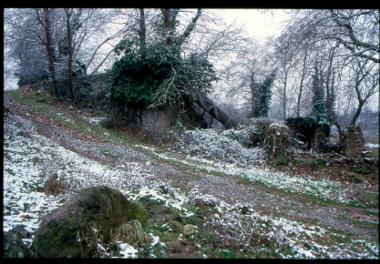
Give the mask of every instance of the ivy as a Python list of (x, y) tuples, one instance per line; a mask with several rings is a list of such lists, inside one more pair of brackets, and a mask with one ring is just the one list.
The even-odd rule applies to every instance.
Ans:
[(302, 140), (308, 143), (308, 147), (310, 147), (311, 142), (317, 129), (320, 129), (328, 136), (330, 133), (331, 124), (324, 115), (320, 114), (316, 113), (318, 114), (312, 114), (305, 117), (289, 118), (285, 120), (287, 125), (294, 131), (299, 134), (302, 134), (305, 138)]
[(260, 85), (259, 90), (259, 116), (266, 117), (268, 116), (268, 112), (272, 93), (271, 92), (271, 88), (276, 77), (276, 70), (270, 74), (270, 75), (265, 78), (264, 82)]
[(162, 43), (156, 43), (147, 45), (143, 54), (139, 51), (137, 42), (131, 40), (122, 40), (115, 48), (115, 53), (122, 56), (115, 62), (110, 72), (110, 98), (113, 103), (135, 109), (147, 109), (148, 107), (157, 108), (167, 105), (177, 105), (182, 101), (183, 97), (187, 92), (187, 87), (206, 93), (210, 91), (212, 81), (216, 80), (215, 72), (212, 66), (206, 59), (195, 54), (191, 54), (187, 59), (180, 56), (180, 48), (176, 45), (166, 45)]

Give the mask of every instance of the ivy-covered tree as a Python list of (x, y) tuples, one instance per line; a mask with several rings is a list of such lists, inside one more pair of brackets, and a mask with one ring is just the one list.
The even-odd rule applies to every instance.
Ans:
[(185, 97), (189, 95), (190, 92), (188, 88), (204, 93), (208, 92), (212, 89), (211, 82), (217, 79), (212, 65), (206, 59), (195, 54), (192, 54), (186, 58), (180, 57), (179, 46), (175, 45), (167, 45), (164, 43), (157, 43), (146, 45), (144, 55), (141, 54), (138, 42), (125, 40), (119, 43), (114, 51), (118, 54), (124, 54), (112, 67), (111, 73), (110, 97), (111, 101), (120, 107), (126, 107), (133, 115), (129, 117), (134, 122), (137, 118), (141, 118), (141, 112), (147, 109), (159, 109), (168, 106), (184, 106)]
[(270, 75), (265, 78), (264, 82), (260, 85), (259, 94), (259, 116), (263, 117), (267, 117), (269, 109), (271, 97), (272, 94), (271, 89), (273, 85), (273, 83), (276, 77), (276, 71), (274, 70)]
[(320, 79), (319, 72), (317, 64), (315, 64), (315, 72), (313, 76), (312, 83), (312, 115), (320, 116), (324, 116), (326, 114), (325, 97), (324, 90)]
[(251, 116), (254, 117), (267, 117), (269, 109), (271, 97), (272, 94), (271, 89), (273, 85), (273, 83), (276, 77), (276, 70), (274, 70), (271, 74), (266, 77), (262, 83), (256, 83), (254, 80), (253, 74), (252, 73), (251, 87), (252, 105)]

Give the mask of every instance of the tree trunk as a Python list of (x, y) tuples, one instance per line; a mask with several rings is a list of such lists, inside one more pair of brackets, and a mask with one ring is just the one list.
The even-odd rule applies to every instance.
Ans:
[(170, 46), (173, 43), (174, 39), (174, 35), (176, 23), (176, 17), (178, 13), (178, 10), (166, 9), (161, 9), (162, 17), (163, 18), (162, 23), (163, 21), (162, 28), (162, 34), (165, 40), (166, 45)]
[(286, 110), (287, 100), (286, 95), (287, 97), (286, 93), (287, 83), (287, 75), (285, 78), (283, 89), (283, 101), (282, 105), (283, 115), (283, 119), (285, 120), (287, 116)]
[(298, 95), (297, 100), (297, 117), (301, 116), (300, 115), (300, 106), (301, 100), (303, 89), (303, 83), (305, 75), (303, 71), (300, 82), (300, 86)]
[(145, 9), (141, 8), (139, 10), (140, 15), (139, 20), (139, 32), (140, 48), (140, 52), (143, 56), (145, 55), (146, 37), (146, 32), (145, 17), (144, 10)]
[(361, 113), (362, 109), (364, 105), (364, 101), (359, 100), (359, 104), (357, 109), (350, 123), (350, 126), (356, 126), (356, 123), (358, 118)]
[(259, 115), (259, 108), (258, 104), (259, 102), (258, 97), (259, 99), (258, 89), (258, 85), (255, 81), (254, 73), (252, 73), (251, 76), (251, 81), (250, 85), (251, 93), (251, 117), (258, 117)]
[(338, 146), (342, 146), (343, 144), (344, 131), (342, 129), (340, 125), (337, 121), (336, 118), (333, 122), (333, 123), (336, 127), (338, 130)]
[(177, 43), (180, 47), (183, 44), (186, 39), (194, 29), (197, 22), (202, 13), (202, 11), (199, 7), (196, 14), (186, 28), (182, 35), (178, 38)]
[(44, 25), (46, 41), (45, 45), (48, 62), (48, 67), (52, 81), (52, 82), (56, 97), (57, 97), (58, 101), (61, 101), (57, 87), (56, 80), (54, 63), (55, 59), (54, 54), (52, 47), (52, 40), (51, 25), (48, 8), (44, 8), (43, 10), (44, 18), (45, 25)]
[(67, 42), (68, 50), (67, 69), (67, 78), (70, 94), (72, 103), (74, 100), (74, 91), (73, 87), (72, 70), (72, 58), (73, 54), (72, 43), (72, 35), (70, 21), (70, 16), (67, 12), (66, 24), (67, 30)]
[(300, 106), (301, 100), (303, 89), (303, 84), (306, 73), (306, 66), (307, 56), (308, 54), (306, 49), (305, 54), (305, 55), (303, 59), (303, 64), (302, 73), (300, 81), (300, 85), (297, 100), (297, 117), (301, 116), (300, 115)]

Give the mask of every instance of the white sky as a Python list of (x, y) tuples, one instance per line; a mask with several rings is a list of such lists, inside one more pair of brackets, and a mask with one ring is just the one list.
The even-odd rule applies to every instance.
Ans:
[(266, 41), (268, 37), (275, 37), (279, 35), (286, 24), (287, 20), (291, 17), (289, 15), (290, 9), (214, 9), (210, 9), (206, 11), (212, 12), (221, 16), (225, 21), (228, 24), (235, 22), (237, 25), (241, 25), (246, 30), (250, 37), (251, 37), (258, 41), (262, 44)]

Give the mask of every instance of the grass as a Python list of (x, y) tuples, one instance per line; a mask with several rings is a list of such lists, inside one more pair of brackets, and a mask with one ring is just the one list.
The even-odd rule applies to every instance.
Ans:
[[(62, 123), (65, 127), (73, 130), (79, 133), (84, 135), (89, 136), (94, 139), (107, 142), (114, 140), (121, 144), (128, 145), (138, 142), (132, 140), (126, 131), (118, 130), (108, 129), (100, 125), (90, 124), (88, 121), (74, 115), (75, 114), (68, 113), (64, 111), (58, 106), (54, 99), (48, 96), (38, 95), (33, 94), (26, 96), (21, 95), (17, 89), (13, 91), (6, 91), (14, 100), (26, 105), (28, 107), (33, 111), (41, 114), (48, 119), (56, 121)], [(41, 103), (41, 98), (46, 99)]]
[[(216, 170), (209, 170), (195, 165), (187, 164), (171, 159), (167, 159), (154, 152), (134, 145), (139, 142), (129, 135), (127, 131), (107, 129), (100, 125), (94, 125), (89, 123), (85, 120), (74, 115), (61, 110), (54, 100), (50, 97), (45, 96), (43, 101), (41, 101), (41, 95), (22, 96), (18, 91), (10, 91), (9, 93), (15, 100), (25, 104), (34, 111), (42, 114), (46, 117), (64, 124), (64, 126), (86, 136), (90, 136), (91, 138), (108, 142), (116, 141), (117, 142), (142, 151), (153, 159), (161, 161), (174, 166), (178, 169), (190, 174), (198, 174), (205, 173), (223, 177), (225, 174)], [(318, 159), (319, 160), (307, 161), (303, 161), (316, 170), (325, 166), (326, 162), (324, 160)], [(312, 202), (322, 204), (334, 204), (334, 201), (326, 201), (326, 199), (321, 199), (316, 196), (305, 194)], [(237, 181), (242, 184), (255, 184), (265, 185), (260, 182), (252, 182), (249, 178), (239, 177)], [(288, 164), (284, 153), (281, 152), (277, 160), (277, 164)], [(115, 158), (120, 158), (120, 154), (116, 154), (102, 149), (102, 154)], [(294, 194), (294, 190), (280, 190), (287, 194)], [(363, 207), (359, 204), (351, 204), (356, 207)], [(272, 190), (274, 186), (266, 186)]]
[[(177, 208), (163, 206), (162, 201), (153, 200), (150, 196), (148, 196), (137, 199), (146, 208), (150, 215), (149, 225), (143, 230), (147, 234), (151, 233), (154, 235), (159, 237), (160, 241), (166, 245), (157, 244), (156, 246), (152, 247), (148, 244), (144, 245), (141, 254), (142, 258), (153, 254), (157, 257), (165, 258), (170, 257), (181, 257), (186, 256), (186, 250), (193, 250), (191, 256), (196, 257), (196, 256), (201, 257), (205, 254), (209, 257), (217, 257), (216, 250), (218, 247), (216, 242), (217, 240), (214, 233), (202, 227), (203, 216), (209, 212), (203, 209), (190, 206), (186, 207), (187, 210), (192, 211), (195, 215), (188, 217), (181, 216), (181, 212)], [(182, 233), (182, 227), (187, 224), (197, 225), (198, 231), (193, 236), (185, 237)], [(194, 245), (199, 244), (199, 247)]]
[(252, 180), (247, 177), (241, 176), (242, 177), (238, 177), (236, 181), (239, 184), (248, 185), (252, 185), (255, 183)]
[[(146, 249), (144, 254), (151, 252), (157, 256), (164, 257), (168, 257), (176, 255), (176, 250), (182, 250), (184, 246), (179, 240), (181, 233), (181, 229), (172, 228), (172, 232), (161, 226), (170, 222), (179, 225), (193, 224), (199, 226), (199, 231), (192, 237), (187, 238), (181, 237), (186, 242), (195, 242), (200, 244), (201, 248), (196, 248), (193, 256), (205, 254), (209, 257), (229, 258), (246, 257), (278, 257), (278, 252), (274, 252), (274, 245), (265, 245), (264, 251), (246, 252), (242, 253), (231, 248), (227, 249), (219, 243), (215, 233), (202, 227), (205, 217), (209, 216), (213, 211), (206, 208), (192, 207), (186, 207), (195, 214), (189, 217), (183, 217), (177, 209), (170, 207), (165, 207), (162, 202), (157, 201), (144, 197), (139, 200), (147, 209), (151, 217), (150, 224), (145, 230), (146, 234), (150, 232), (160, 237), (160, 241), (171, 245), (165, 249), (158, 245), (151, 249)], [(159, 154), (143, 148), (133, 146), (134, 143), (141, 143), (129, 136), (127, 131), (107, 129), (100, 125), (93, 125), (82, 119), (61, 110), (52, 99), (46, 98), (44, 102), (37, 101), (41, 97), (32, 95), (28, 97), (23, 97), (15, 91), (9, 93), (16, 100), (26, 105), (36, 112), (40, 113), (49, 119), (63, 123), (65, 126), (85, 135), (89, 135), (93, 138), (108, 141), (114, 140), (124, 145), (132, 146), (137, 149), (145, 153), (154, 159), (162, 161), (188, 173), (206, 173), (218, 176), (224, 176), (224, 173), (218, 171), (201, 168), (195, 165), (187, 164), (171, 159), (166, 159), (159, 156)], [(283, 193), (295, 200), (301, 200), (324, 206), (336, 205), (341, 203), (333, 200), (326, 200), (314, 195), (294, 193), (294, 190), (281, 190), (277, 188), (268, 186), (260, 182), (253, 181), (247, 177), (236, 177), (238, 183), (250, 185), (259, 185), (270, 193), (274, 191)], [(363, 193), (361, 199), (368, 202), (377, 201), (378, 197), (375, 193)], [(311, 161), (310, 165), (316, 169), (326, 166), (323, 160)], [(376, 224), (359, 222), (358, 225), (364, 225), (368, 228), (372, 229), (379, 226)], [(285, 246), (279, 251), (285, 255), (290, 254), (290, 248)], [(105, 150), (100, 151), (105, 155), (116, 157), (119, 155)], [(357, 207), (367, 208), (367, 206), (362, 204), (354, 203), (350, 206)], [(336, 242), (344, 239), (338, 236), (337, 238), (328, 238)], [(257, 249), (263, 248), (263, 244), (256, 245)], [(104, 135), (107, 132), (109, 136)], [(367, 210), (368, 213), (374, 213)], [(59, 115), (60, 112), (64, 114)]]
[(287, 158), (286, 159), (286, 154), (284, 150), (281, 150), (281, 151), (275, 160), (275, 164), (278, 166), (284, 166), (288, 165), (289, 162)]

